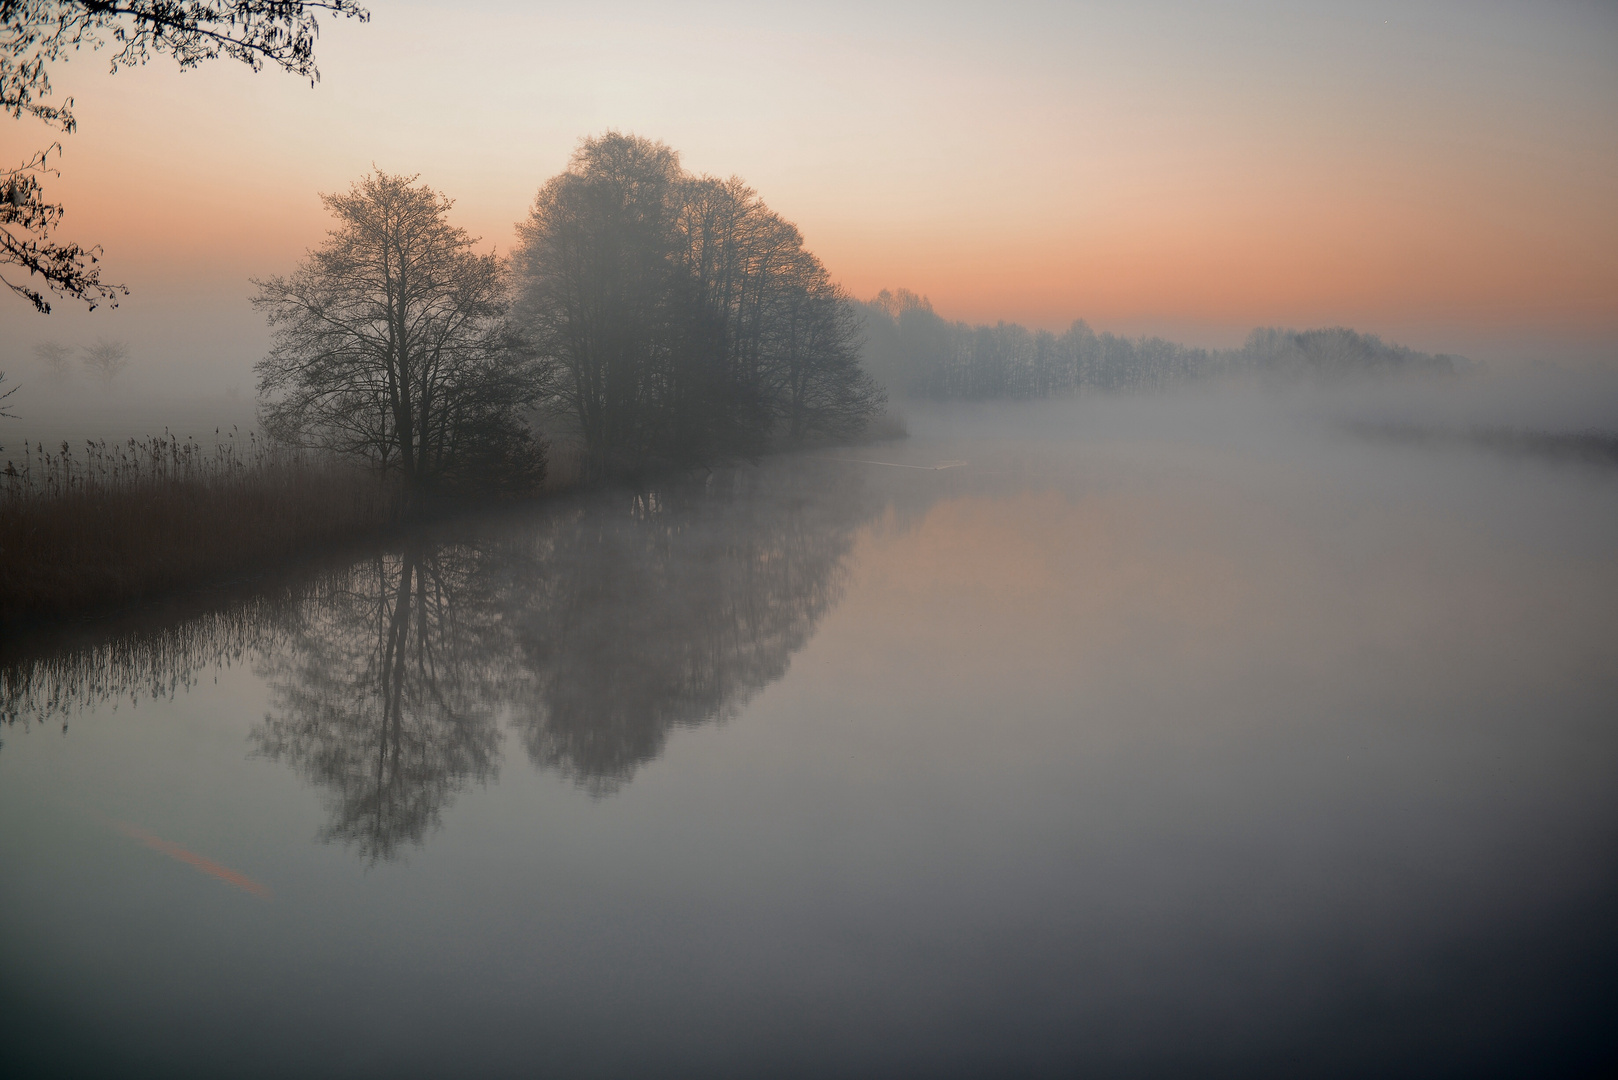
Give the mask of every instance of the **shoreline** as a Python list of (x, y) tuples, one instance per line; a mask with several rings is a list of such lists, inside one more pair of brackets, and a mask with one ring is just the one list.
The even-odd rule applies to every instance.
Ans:
[[(0, 490), (0, 506), (10, 511), (0, 523), (0, 664), (14, 663), (84, 639), (120, 634), (166, 610), (183, 619), (274, 592), (283, 584), (423, 530), (520, 513), (606, 488), (672, 479), (692, 469), (650, 469), (633, 479), (582, 480), (569, 449), (557, 446), (552, 471), (535, 492), (516, 496), (441, 493), (427, 496), (408, 511), (401, 511), (402, 493), (362, 470), (341, 466), (254, 462), (254, 471), (220, 483), (201, 478), (143, 481), (133, 488), (22, 495)], [(850, 447), (888, 443), (906, 436), (903, 417), (888, 413), (867, 437), (835, 444)], [(772, 457), (814, 448), (784, 446), (763, 456)]]

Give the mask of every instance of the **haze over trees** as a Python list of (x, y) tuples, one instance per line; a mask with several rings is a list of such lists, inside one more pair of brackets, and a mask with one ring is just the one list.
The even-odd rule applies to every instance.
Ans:
[(129, 348), (125, 343), (103, 339), (90, 346), (83, 347), (81, 362), (87, 374), (104, 387), (108, 387), (129, 365)]
[[(451, 222), (452, 201), (414, 178), (376, 171), (324, 201), (336, 225), (291, 273), (257, 281), (254, 303), (271, 324), (272, 348), (256, 366), (261, 424), (271, 439), (246, 446), (217, 431), (212, 454), (189, 437), (47, 448), (39, 441), (0, 471), (7, 558), (0, 580), (0, 619), (39, 620), (144, 599), (181, 585), (293, 557), (302, 549), (374, 532), (447, 496), (535, 494), (546, 480), (548, 438), (585, 463), (579, 480), (629, 479), (750, 459), (772, 449), (857, 435), (883, 403), (883, 394), (860, 365), (858, 316), (799, 235), (741, 182), (686, 175), (667, 146), (614, 133), (583, 143), (569, 171), (546, 184), (524, 229), (517, 268)], [(85, 374), (111, 385), (129, 358), (125, 345), (105, 340), (80, 352)], [(48, 369), (65, 374), (70, 350), (47, 342), (35, 354)]]
[(292, 275), (259, 281), (254, 304), (267, 315), (275, 345), (258, 367), (262, 417), (269, 434), (285, 442), (355, 457), (401, 477), (411, 489), (492, 485), (532, 489), (545, 475), (544, 445), (533, 422), (547, 412), (581, 451), (586, 479), (719, 464), (789, 445), (856, 436), (883, 404), (883, 394), (859, 363), (859, 322), (852, 303), (803, 244), (802, 236), (741, 182), (686, 175), (668, 146), (611, 132), (582, 143), (569, 169), (541, 188), (511, 266), (447, 220), (451, 201), (411, 178), (375, 172), (343, 195), (322, 197), (339, 224)]
[(71, 348), (58, 342), (44, 341), (36, 344), (33, 350), (34, 356), (53, 382), (64, 383), (71, 377), (71, 363), (74, 353)]
[(882, 392), (860, 367), (858, 326), (851, 303), (808, 249), (796, 227), (777, 216), (740, 180), (687, 175), (670, 147), (630, 135), (611, 133), (582, 142), (567, 171), (543, 185), (520, 232), (515, 261), (518, 320), (557, 369), (556, 399), (577, 427), (590, 476), (610, 475), (653, 465), (692, 465), (755, 455), (775, 444), (852, 436), (883, 406)]
[[(76, 129), (72, 98), (51, 101), (50, 66), (82, 51), (95, 51), (112, 41), (111, 70), (144, 64), (154, 52), (172, 54), (183, 70), (224, 55), (259, 70), (268, 63), (318, 82), (313, 48), (319, 31), (317, 11), (367, 21), (370, 14), (351, 0), (139, 0), (0, 0), (0, 109), (14, 119), (34, 118), (66, 134)], [(14, 281), (0, 272), (0, 284), (44, 314), (52, 310), (46, 292), (84, 301), (91, 309), (129, 293), (125, 287), (101, 281), (100, 247), (63, 242), (53, 237), (65, 214), (64, 206), (45, 200), (43, 180), (57, 174), (50, 155), (61, 153), (60, 143), (52, 143), (13, 168), (0, 167), (0, 266), (26, 275)]]
[(1128, 338), (1094, 331), (1081, 319), (1060, 335), (1004, 322), (991, 326), (945, 321), (925, 298), (904, 289), (884, 292), (859, 308), (864, 321), (866, 362), (873, 374), (897, 396), (941, 399), (1042, 398), (1094, 391), (1155, 391), (1194, 380), (1225, 376), (1248, 376), (1270, 381), (1307, 377), (1328, 379), (1392, 373), (1451, 373), (1467, 365), (1461, 357), (1422, 353), (1341, 327), (1301, 332), (1275, 328), (1255, 329), (1240, 349), (1216, 350), (1189, 347), (1158, 338)]

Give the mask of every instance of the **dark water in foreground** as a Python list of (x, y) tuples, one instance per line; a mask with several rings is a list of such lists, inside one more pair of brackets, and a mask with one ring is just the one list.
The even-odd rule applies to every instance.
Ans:
[(11, 673), (16, 720), (0, 735), (0, 1073), (35, 1076), (1310, 1076), (1587, 1075), (1618, 1058), (1618, 468), (1356, 433), (1295, 402), (1206, 399), (1014, 406), (912, 414), (910, 440), (553, 504), (540, 512), (434, 532), (178, 625), (158, 625)]

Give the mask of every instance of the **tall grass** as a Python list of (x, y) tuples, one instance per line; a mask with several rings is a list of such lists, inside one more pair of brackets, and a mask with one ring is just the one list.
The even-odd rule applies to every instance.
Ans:
[(382, 528), (391, 518), (395, 499), (376, 476), (332, 460), (276, 446), (234, 431), (217, 433), (214, 447), (171, 434), (120, 443), (87, 440), (82, 447), (27, 445), (0, 470), (0, 626), (17, 633), (17, 624), (115, 606), (185, 586), (227, 580), (296, 558), (314, 549)]

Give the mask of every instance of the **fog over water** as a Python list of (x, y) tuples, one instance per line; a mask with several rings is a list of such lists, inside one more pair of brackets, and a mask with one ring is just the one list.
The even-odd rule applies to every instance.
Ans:
[(1569, 1075), (1613, 1060), (1618, 957), (1618, 471), (1604, 451), (1618, 431), (1618, 385), (1595, 377), (1541, 374), (1264, 393), (1218, 387), (1154, 396), (906, 406), (908, 440), (793, 455), (416, 531), (337, 562), (182, 600), (151, 616), (7, 646), (0, 769), (1, 1064), (128, 1075), (1368, 1075)]
[(1105, 0), (539, 3), (0, 0), (0, 496), (0, 1078), (961, 1078), (1618, 1077), (1618, 92), (1618, 3)]

